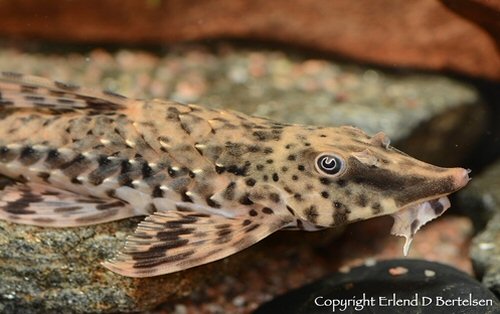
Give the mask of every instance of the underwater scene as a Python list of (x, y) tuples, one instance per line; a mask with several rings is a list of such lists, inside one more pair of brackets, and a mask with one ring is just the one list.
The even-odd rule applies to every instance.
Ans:
[(278, 0), (272, 1), (80, 0), (68, 1), (0, 0), (0, 313), (381, 313), (500, 313), (500, 48), (499, 6), (489, 1), (345, 1)]

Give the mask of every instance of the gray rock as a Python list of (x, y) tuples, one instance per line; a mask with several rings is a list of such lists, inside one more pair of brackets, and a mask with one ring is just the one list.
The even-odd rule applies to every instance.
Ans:
[(482, 278), (483, 283), (498, 295), (500, 295), (500, 160), (493, 165), (485, 170), (483, 174), (477, 178), (473, 180), (471, 185), (464, 190), (460, 195), (460, 203), (462, 208), (466, 208), (469, 216), (473, 218), (477, 230), (482, 230), (473, 240), (470, 254), (472, 259), (475, 272)]
[[(10, 224), (0, 220), (0, 271), (1, 275), (0, 296), (0, 313), (67, 313), (126, 312), (144, 310), (153, 307), (165, 300), (184, 296), (188, 293), (214, 270), (214, 266), (195, 269), (186, 272), (146, 279), (134, 279), (120, 276), (105, 270), (100, 264), (103, 259), (110, 258), (123, 244), (126, 236), (133, 232), (140, 218), (135, 218), (117, 222), (88, 227), (56, 229)], [(224, 271), (225, 265), (217, 265), (218, 271)]]
[[(26, 53), (0, 48), (0, 69), (40, 75), (91, 87), (111, 89), (131, 97), (148, 98), (154, 97), (174, 99), (185, 102), (194, 102), (220, 108), (230, 108), (252, 114), (264, 115), (280, 121), (325, 125), (356, 125), (373, 134), (381, 130), (403, 145), (414, 140), (418, 145), (417, 156), (444, 164), (457, 162), (467, 155), (467, 150), (457, 151), (454, 145), (473, 142), (483, 126), (479, 96), (473, 87), (438, 75), (396, 75), (369, 68), (342, 65), (326, 60), (317, 60), (275, 51), (250, 50), (234, 48), (226, 45), (212, 52), (202, 47), (183, 47), (159, 56), (144, 52), (123, 50), (112, 54), (101, 50), (95, 50), (85, 54), (71, 53), (69, 58), (65, 55)], [(192, 289), (205, 287), (208, 279), (235, 269), (243, 262), (250, 265), (255, 251), (180, 273), (152, 278), (140, 279), (125, 278), (106, 271), (99, 263), (115, 254), (122, 246), (127, 235), (132, 233), (140, 217), (86, 228), (53, 229), (11, 224), (0, 220), (0, 313), (66, 312), (95, 312), (140, 311), (189, 293)], [(471, 132), (463, 132), (464, 121), (468, 122)], [(477, 113), (478, 119), (470, 120), (471, 112)], [(413, 135), (424, 125), (427, 131)], [(450, 140), (449, 134), (464, 134)]]
[(492, 218), (496, 214), (500, 213), (500, 160), (495, 163), (483, 171), (483, 173), (478, 176), (474, 176), (474, 171), (472, 174), (472, 180), (466, 188), (458, 194), (458, 206), (462, 212), (472, 219), (476, 231), (480, 231), (484, 229), (486, 225)]
[(485, 230), (483, 231), (477, 236), (473, 240), (470, 254), (472, 259), (475, 272), (482, 280), (483, 284), (495, 293), (495, 294), (500, 295), (500, 212), (493, 217), (487, 225)]

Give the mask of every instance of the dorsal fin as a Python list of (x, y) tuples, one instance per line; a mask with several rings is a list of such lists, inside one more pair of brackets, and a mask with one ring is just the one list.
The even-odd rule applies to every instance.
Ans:
[(107, 111), (114, 111), (126, 108), (131, 101), (127, 98), (118, 94), (107, 91), (98, 91), (81, 87), (77, 85), (50, 80), (34, 76), (29, 76), (12, 72), (0, 72), (0, 110), (11, 108), (33, 108), (39, 110), (53, 110), (63, 112), (78, 110)]

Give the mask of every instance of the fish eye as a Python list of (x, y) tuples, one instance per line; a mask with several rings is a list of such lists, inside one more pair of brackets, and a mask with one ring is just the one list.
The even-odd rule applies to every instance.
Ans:
[(321, 153), (316, 159), (315, 165), (318, 172), (327, 175), (332, 176), (336, 176), (340, 174), (344, 170), (345, 166), (343, 159), (336, 155), (332, 153)]

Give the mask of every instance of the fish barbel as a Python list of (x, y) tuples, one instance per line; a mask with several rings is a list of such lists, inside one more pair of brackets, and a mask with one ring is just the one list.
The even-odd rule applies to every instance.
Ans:
[(355, 127), (324, 127), (287, 124), (234, 112), (158, 100), (133, 100), (113, 93), (88, 90), (78, 86), (4, 71), (0, 75), (0, 174), (17, 181), (0, 192), (0, 219), (10, 222), (48, 227), (70, 227), (103, 223), (135, 216), (147, 216), (114, 259), (104, 262), (104, 266), (117, 273), (133, 277), (146, 277), (176, 272), (223, 258), (247, 248), (272, 233), (281, 229), (315, 230), (337, 226), (382, 215), (392, 215), (395, 220), (392, 233), (406, 237), (405, 255), (415, 234), (422, 225), (442, 214), (450, 205), (446, 196), (466, 185), (469, 179), (467, 170), (460, 168), (442, 168), (419, 161), (392, 147), (383, 132), (370, 136)]

